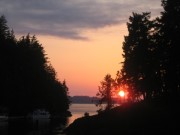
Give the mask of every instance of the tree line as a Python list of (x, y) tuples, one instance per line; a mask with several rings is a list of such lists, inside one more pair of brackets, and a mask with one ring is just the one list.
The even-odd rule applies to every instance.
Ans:
[[(132, 101), (146, 100), (150, 101), (155, 98), (162, 98), (166, 100), (174, 100), (179, 99), (180, 95), (180, 53), (179, 49), (180, 43), (180, 2), (177, 0), (162, 0), (162, 6), (164, 10), (161, 14), (161, 16), (151, 20), (151, 12), (136, 13), (132, 13), (132, 16), (129, 17), (129, 22), (127, 22), (128, 34), (127, 36), (124, 36), (123, 48), (123, 56), (124, 60), (122, 63), (122, 70), (118, 71), (116, 79), (113, 79), (117, 86), (121, 86), (126, 85), (129, 92), (129, 99)], [(111, 94), (114, 86), (111, 84), (112, 88), (108, 83), (112, 79), (110, 75), (105, 75), (104, 81), (108, 84), (104, 86), (101, 82), (101, 84), (104, 88), (101, 87), (98, 92), (101, 99), (109, 103), (108, 98), (107, 98), (110, 92)], [(110, 79), (106, 80), (108, 76)]]
[(56, 72), (50, 63), (43, 47), (38, 41), (36, 37), (29, 34), (26, 35), (17, 40), (15, 37), (14, 33), (7, 25), (6, 17), (2, 16), (0, 18), (0, 79), (0, 113), (6, 112), (10, 115), (25, 115), (37, 109), (44, 109), (48, 111), (52, 114), (59, 114), (66, 113), (69, 107), (68, 88), (65, 81), (61, 82), (56, 78)]

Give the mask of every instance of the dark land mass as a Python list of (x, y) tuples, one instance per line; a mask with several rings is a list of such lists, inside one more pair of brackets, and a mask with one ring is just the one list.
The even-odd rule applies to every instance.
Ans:
[(82, 96), (74, 96), (70, 97), (71, 104), (72, 103), (76, 103), (83, 104), (90, 104), (94, 103), (95, 104), (98, 100), (98, 98), (96, 97)]
[(111, 109), (112, 110), (102, 112), (97, 115), (92, 116), (88, 116), (76, 119), (71, 125), (64, 130), (67, 135), (118, 135), (116, 134), (123, 135), (153, 135), (157, 134), (162, 135), (168, 134), (169, 135), (180, 134), (180, 112), (179, 108), (180, 104), (179, 99), (178, 101), (174, 101), (163, 103), (160, 101), (156, 101), (149, 103), (150, 102), (128, 103), (127, 103), (121, 106)]
[[(99, 102), (100, 98), (96, 97), (84, 96), (72, 96), (68, 99), (72, 102), (70, 103), (81, 104), (97, 104)], [(118, 101), (117, 98), (114, 98), (112, 99), (114, 104), (115, 103)]]

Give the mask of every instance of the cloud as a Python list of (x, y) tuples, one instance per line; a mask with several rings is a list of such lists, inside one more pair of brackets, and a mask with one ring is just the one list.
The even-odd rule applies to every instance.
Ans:
[(155, 17), (156, 16), (159, 15), (162, 9), (160, 6), (161, 0), (150, 0), (152, 1), (146, 0), (112, 0), (27, 0), (29, 1), (21, 0), (0, 0), (1, 9), (0, 7), (0, 13), (5, 15), (8, 21), (8, 24), (14, 29), (16, 33), (20, 34), (24, 34), (29, 33), (36, 34), (51, 35), (60, 37), (64, 38), (85, 40), (89, 38), (83, 36), (82, 32), (87, 29), (96, 29), (118, 24), (122, 24), (128, 21), (128, 19), (132, 12), (140, 12), (151, 11)]

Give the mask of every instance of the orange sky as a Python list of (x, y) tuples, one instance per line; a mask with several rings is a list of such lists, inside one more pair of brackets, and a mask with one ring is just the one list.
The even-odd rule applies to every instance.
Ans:
[(27, 33), (38, 36), (37, 38), (43, 46), (51, 63), (57, 72), (57, 76), (60, 81), (66, 80), (69, 90), (71, 96), (76, 95), (84, 95), (95, 96), (98, 90), (98, 87), (106, 74), (111, 74), (113, 78), (116, 73), (121, 67), (121, 62), (123, 61), (122, 54), (122, 44), (124, 35), (127, 35), (126, 23), (133, 12), (141, 13), (144, 12), (151, 12), (153, 17), (153, 18), (159, 16), (162, 9), (161, 4), (161, 0), (52, 0), (54, 1), (48, 0), (29, 1), (21, 0), (0, 0), (0, 13), (6, 17), (8, 24), (14, 31), (16, 35), (27, 35)]
[(118, 25), (114, 26), (109, 26), (101, 29), (93, 30), (86, 30), (83, 34), (90, 38), (86, 41), (80, 40), (75, 40), (65, 39), (49, 36), (38, 36), (40, 43), (42, 43), (49, 58), (51, 62), (57, 73), (58, 77), (61, 81), (65, 79), (69, 88), (70, 94), (71, 96), (76, 95), (84, 95), (95, 96), (98, 90), (99, 85), (101, 80), (103, 80), (104, 76), (108, 73), (115, 77), (116, 72), (120, 69), (121, 65), (120, 63), (123, 61), (122, 54), (122, 45), (123, 39), (125, 34), (127, 34), (126, 25)]

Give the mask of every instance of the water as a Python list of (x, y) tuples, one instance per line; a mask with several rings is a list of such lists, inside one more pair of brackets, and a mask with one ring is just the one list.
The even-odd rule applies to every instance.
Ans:
[(72, 114), (72, 118), (71, 116), (68, 121), (68, 125), (72, 123), (75, 119), (82, 117), (83, 117), (85, 112), (89, 113), (89, 115), (93, 115), (97, 114), (97, 110), (100, 109), (94, 105), (96, 104), (73, 104), (69, 107), (71, 108), (69, 109)]
[(59, 119), (53, 120), (47, 119), (43, 119), (36, 121), (24, 119), (16, 119), (8, 121), (0, 121), (0, 135), (63, 135), (62, 133), (62, 129), (70, 124), (76, 119), (80, 117), (83, 117), (85, 112), (89, 113), (89, 115), (93, 115), (97, 113), (98, 108), (93, 104), (73, 104), (70, 106), (70, 110), (73, 116), (66, 119)]
[(63, 135), (61, 134), (63, 127), (63, 121), (59, 120), (41, 119), (37, 121), (36, 119), (36, 121), (24, 119), (15, 119), (17, 120), (12, 120), (0, 122), (0, 135)]

